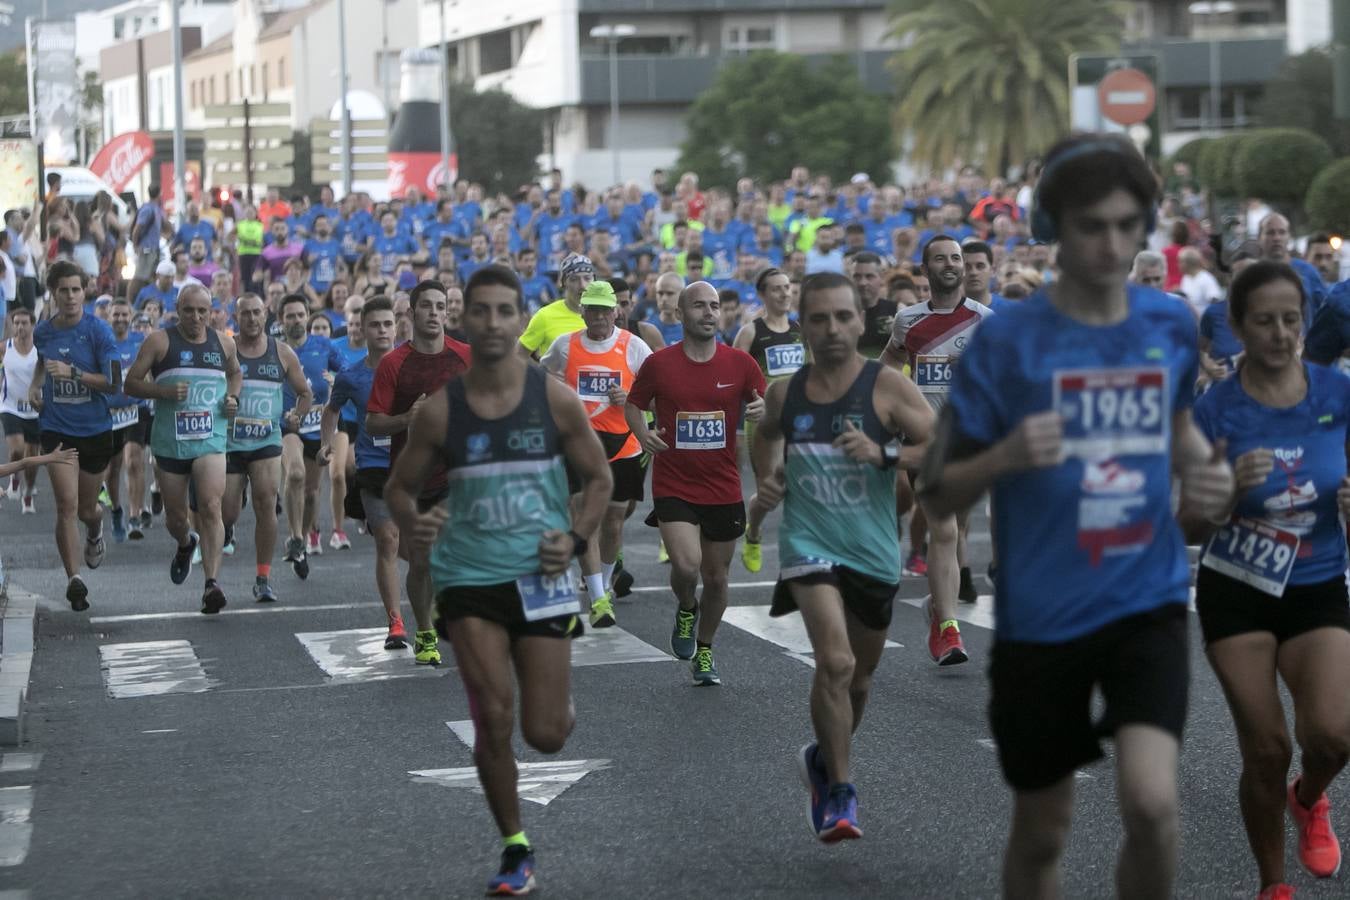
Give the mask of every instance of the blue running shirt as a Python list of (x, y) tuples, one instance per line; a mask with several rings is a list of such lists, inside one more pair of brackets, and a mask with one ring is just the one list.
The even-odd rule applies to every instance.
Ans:
[(1128, 318), (1111, 326), (1087, 326), (1055, 310), (1044, 291), (981, 324), (956, 367), (949, 399), (959, 436), (986, 447), (1008, 436), (1026, 416), (1058, 408), (1064, 418), (1065, 461), (1058, 466), (1005, 475), (993, 484), (993, 529), (997, 547), (996, 636), (1003, 640), (1060, 643), (1085, 635), (1117, 620), (1188, 598), (1189, 572), (1183, 539), (1170, 508), (1172, 416), (1191, 407), (1198, 368), (1197, 329), (1191, 310), (1155, 290), (1130, 285)]
[(1350, 435), (1350, 376), (1305, 362), (1309, 390), (1302, 402), (1291, 408), (1275, 409), (1258, 404), (1242, 387), (1238, 375), (1223, 381), (1195, 402), (1195, 422), (1211, 441), (1226, 437), (1229, 461), (1258, 447), (1274, 452), (1274, 468), (1263, 484), (1241, 495), (1235, 511), (1236, 516), (1259, 520), (1300, 538), (1289, 584), (1313, 584), (1343, 575), (1347, 565), (1347, 547), (1335, 496), (1347, 472), (1346, 445)]
[(333, 385), (328, 405), (343, 411), (354, 408), (358, 425), (358, 435), (354, 445), (357, 469), (379, 468), (390, 469), (391, 436), (374, 437), (369, 434), (364, 425), (367, 405), (374, 378), (374, 369), (362, 362), (345, 369), (339, 373)]
[(37, 377), (43, 378), (43, 404), (39, 417), (40, 429), (76, 437), (89, 437), (110, 430), (108, 395), (85, 386), (76, 379), (56, 378), (45, 374), (41, 367), (48, 360), (71, 364), (78, 370), (103, 375), (111, 379), (111, 360), (120, 359), (111, 328), (108, 324), (92, 316), (84, 315), (74, 326), (59, 329), (51, 319), (40, 322), (34, 330), (34, 345), (39, 355)]
[[(138, 421), (139, 410), (144, 401), (119, 392), (108, 396), (107, 401), (112, 422), (112, 430), (118, 430), (131, 426)], [(129, 331), (126, 337), (121, 340), (114, 339), (123, 380), (132, 366), (146, 336), (136, 331)]]
[[(318, 441), (323, 407), (327, 402), (329, 394), (329, 383), (325, 376), (327, 372), (340, 372), (344, 366), (342, 356), (329, 339), (319, 335), (308, 335), (301, 346), (292, 348), (299, 359), (303, 371), (314, 395), (313, 403), (309, 413), (301, 423), (299, 434)], [(295, 407), (296, 397), (288, 383), (283, 383), (283, 415)]]

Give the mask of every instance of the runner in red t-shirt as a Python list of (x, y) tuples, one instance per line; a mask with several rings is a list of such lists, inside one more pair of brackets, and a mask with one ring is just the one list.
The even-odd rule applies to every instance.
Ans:
[[(721, 683), (711, 653), (712, 640), (726, 608), (728, 571), (737, 540), (744, 533), (745, 515), (735, 443), (743, 402), (747, 420), (756, 421), (763, 415), (765, 378), (751, 355), (715, 342), (721, 318), (717, 290), (708, 282), (696, 282), (683, 289), (679, 300), (683, 321), (683, 340), (648, 357), (628, 394), (624, 418), (645, 449), (652, 453), (654, 511), (647, 524), (658, 524), (671, 561), (671, 585), (679, 604), (671, 641), (673, 653), (681, 659), (691, 659), (695, 685), (713, 685)], [(654, 407), (657, 429), (649, 431), (642, 412)], [(703, 581), (701, 604), (695, 593), (701, 574)]]
[[(422, 401), (465, 370), (470, 360), (470, 347), (445, 335), (447, 293), (439, 281), (424, 280), (411, 289), (409, 302), (413, 325), (413, 339), (389, 352), (377, 366), (367, 406), (366, 430), (374, 439), (390, 438), (391, 468), (406, 441), (406, 431)], [(416, 621), (414, 656), (418, 664), (440, 665), (440, 657), (431, 614), (432, 592), (428, 556), (415, 557), (408, 550), (407, 536), (401, 535), (400, 556), (408, 562), (407, 590)], [(442, 501), (447, 489), (443, 467), (426, 479), (419, 501), (424, 510)], [(358, 484), (357, 488), (382, 493), (384, 484)]]

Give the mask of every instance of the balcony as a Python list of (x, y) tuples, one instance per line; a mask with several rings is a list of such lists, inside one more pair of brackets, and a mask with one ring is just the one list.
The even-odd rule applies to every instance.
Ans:
[[(718, 69), (730, 61), (741, 58), (739, 53), (695, 55), (643, 56), (621, 54), (618, 59), (619, 101), (624, 104), (688, 104), (712, 85)], [(806, 60), (821, 66), (834, 56), (841, 55), (855, 63), (869, 93), (891, 94), (894, 77), (886, 67), (891, 51), (867, 51), (860, 53), (823, 54), (804, 54)], [(581, 105), (607, 104), (610, 99), (609, 66), (608, 56), (582, 56), (580, 61)]]
[[(1217, 40), (1219, 79), (1223, 85), (1242, 84), (1253, 85), (1264, 84), (1274, 77), (1287, 54), (1283, 38)], [(1210, 61), (1211, 45), (1208, 40), (1164, 39), (1127, 46), (1123, 53), (1154, 53), (1159, 55), (1162, 81), (1168, 89), (1206, 87), (1210, 84)]]

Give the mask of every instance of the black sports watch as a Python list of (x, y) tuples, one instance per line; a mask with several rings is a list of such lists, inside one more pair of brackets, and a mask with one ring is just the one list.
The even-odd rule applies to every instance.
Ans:
[(896, 467), (900, 459), (900, 449), (898, 445), (894, 443), (888, 443), (882, 446), (882, 459), (879, 468), (884, 469), (890, 469)]
[(573, 552), (573, 557), (580, 557), (586, 553), (589, 547), (589, 543), (587, 539), (578, 534), (574, 531), (569, 531), (569, 535), (572, 537), (574, 543)]

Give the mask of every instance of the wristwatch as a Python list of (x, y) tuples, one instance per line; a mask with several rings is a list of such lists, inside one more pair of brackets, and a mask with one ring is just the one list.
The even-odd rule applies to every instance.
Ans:
[(585, 554), (589, 547), (589, 543), (587, 539), (578, 534), (574, 531), (569, 531), (569, 534), (572, 538), (574, 543), (573, 554), (574, 557), (579, 557)]
[(894, 443), (888, 443), (882, 446), (882, 460), (880, 466), (881, 469), (889, 469), (897, 466), (900, 458), (900, 449), (898, 445)]

